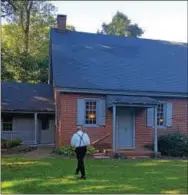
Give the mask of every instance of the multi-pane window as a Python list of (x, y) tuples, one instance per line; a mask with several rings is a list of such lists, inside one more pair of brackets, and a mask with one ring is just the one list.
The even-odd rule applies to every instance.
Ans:
[(164, 126), (165, 124), (165, 105), (163, 104), (159, 104), (157, 108), (157, 125), (160, 126)]
[(96, 124), (96, 108), (97, 102), (94, 100), (87, 100), (85, 103), (85, 109), (86, 107), (85, 112), (85, 124)]
[(2, 123), (3, 127), (3, 131), (12, 131), (12, 116), (3, 116), (3, 120)]
[(41, 126), (42, 130), (46, 130), (49, 129), (49, 120), (48, 116), (45, 116), (41, 117)]

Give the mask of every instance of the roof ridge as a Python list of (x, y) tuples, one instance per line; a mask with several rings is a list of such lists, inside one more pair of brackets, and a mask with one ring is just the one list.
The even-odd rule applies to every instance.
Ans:
[(47, 85), (52, 86), (52, 84), (44, 83), (35, 83), (23, 82), (9, 81), (2, 81), (1, 84), (16, 84), (20, 85), (18, 84), (23, 85)]
[(148, 41), (161, 42), (171, 43), (172, 45), (172, 43), (177, 44), (182, 44), (186, 46), (188, 46), (188, 42), (172, 41), (160, 39), (154, 39), (139, 37), (129, 37), (116, 35), (106, 34), (100, 34), (92, 32), (76, 31), (67, 30), (64, 32), (63, 32), (56, 28), (51, 28), (52, 33), (54, 30), (56, 33), (60, 33), (62, 34), (66, 32), (72, 33), (76, 33), (89, 35), (98, 36), (102, 36), (115, 37), (119, 38), (132, 39), (144, 41)]

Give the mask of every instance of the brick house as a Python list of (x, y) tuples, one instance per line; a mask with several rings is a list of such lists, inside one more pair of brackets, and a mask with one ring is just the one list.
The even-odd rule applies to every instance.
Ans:
[(187, 76), (188, 72), (187, 63), (187, 44), (145, 39), (135, 38), (79, 32), (75, 32), (66, 30), (66, 15), (58, 15), (57, 22), (57, 28), (52, 28), (50, 32), (49, 62), (49, 85), (53, 87), (53, 93), (55, 105), (55, 142), (57, 147), (70, 143), (70, 139), (75, 130), (77, 124), (83, 125), (90, 137), (93, 144), (97, 147), (108, 148), (114, 150), (120, 150), (129, 151), (137, 153), (147, 152), (144, 146), (147, 144), (154, 143), (154, 149), (157, 153), (157, 136), (168, 132), (179, 131), (187, 133), (188, 129), (188, 113), (187, 109), (188, 97), (188, 83)]
[(85, 129), (91, 137), (92, 142), (115, 150), (120, 149), (127, 149), (137, 151), (143, 151), (146, 144), (155, 142), (155, 150), (157, 150), (157, 134), (159, 135), (171, 131), (181, 131), (187, 134), (188, 122), (187, 103), (188, 103), (187, 56), (187, 44), (136, 38), (128, 38), (117, 36), (106, 35), (78, 32), (65, 31), (66, 20), (66, 16), (58, 15), (58, 27), (51, 29), (50, 36), (50, 56), (49, 83), (53, 84), (56, 109), (56, 143), (58, 147), (70, 143), (70, 138), (74, 131), (76, 124), (84, 125)]

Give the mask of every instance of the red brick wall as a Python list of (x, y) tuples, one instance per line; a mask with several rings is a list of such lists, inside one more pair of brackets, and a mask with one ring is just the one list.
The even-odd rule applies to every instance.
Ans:
[[(164, 98), (154, 98), (162, 101), (170, 102), (173, 104), (172, 111), (172, 127), (164, 128), (158, 128), (158, 134), (159, 136), (167, 133), (179, 130), (180, 131), (184, 133), (188, 134), (188, 100), (184, 99)], [(153, 142), (153, 129), (147, 127), (146, 110), (141, 110), (136, 112), (136, 149), (140, 149), (144, 147), (145, 144), (148, 144)]]
[(137, 110), (136, 109), (136, 114), (135, 119), (136, 117), (135, 126), (135, 139), (136, 143), (135, 141), (136, 149), (138, 150), (142, 150), (144, 147), (144, 145), (149, 144), (153, 142), (153, 130), (152, 128), (148, 128), (147, 125), (146, 114), (146, 110), (144, 107), (143, 109)]
[(169, 132), (176, 131), (178, 130), (184, 133), (187, 133), (188, 135), (188, 99), (182, 99), (168, 98), (170, 99), (164, 98), (159, 100), (163, 101), (167, 101), (172, 103), (173, 105), (172, 110), (173, 108), (172, 119), (172, 127), (165, 129), (158, 129), (159, 135), (162, 134)]
[[(71, 137), (75, 131), (76, 126), (77, 114), (77, 98), (104, 98), (104, 96), (99, 95), (77, 94), (63, 94), (61, 95), (57, 92), (55, 92), (56, 96), (57, 108), (57, 146), (61, 146), (65, 144), (70, 144)], [(177, 130), (177, 125), (179, 128), (179, 130), (185, 133), (188, 131), (187, 122), (188, 115), (187, 110), (187, 100), (183, 99), (175, 100), (177, 99), (162, 99), (160, 100), (168, 101), (173, 103), (173, 127), (166, 129), (159, 129), (159, 134), (167, 133), (168, 132)], [(153, 142), (153, 129), (147, 127), (146, 122), (146, 109), (142, 109), (140, 110), (136, 109), (136, 125), (135, 123), (136, 131), (136, 149), (143, 149), (144, 145)], [(106, 125), (95, 128), (87, 128), (85, 129), (88, 133), (91, 139), (91, 142), (95, 141), (106, 135), (110, 132), (110, 135), (98, 144), (103, 144), (107, 146), (112, 146), (112, 115), (111, 111), (107, 110), (106, 117)]]
[[(84, 97), (91, 98), (99, 98), (103, 99), (105, 97), (96, 95), (66, 94), (62, 94), (61, 97), (58, 102), (58, 106), (57, 121), (58, 121), (57, 132), (58, 139), (57, 146), (61, 146), (65, 144), (70, 144), (70, 141), (73, 134), (76, 130), (77, 112), (77, 99), (80, 98), (86, 98)], [(112, 116), (111, 112), (107, 109), (106, 118), (106, 125), (95, 128), (85, 128), (86, 131), (89, 135), (91, 139), (91, 143), (97, 140), (110, 133), (110, 135), (100, 142), (106, 146), (110, 145), (111, 147), (112, 139)]]

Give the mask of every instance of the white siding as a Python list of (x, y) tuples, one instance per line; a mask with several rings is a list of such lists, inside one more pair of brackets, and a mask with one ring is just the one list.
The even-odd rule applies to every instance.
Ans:
[[(34, 120), (34, 116), (30, 118), (26, 118), (15, 116), (13, 118), (13, 131), (1, 131), (2, 133), (2, 138), (9, 139), (13, 139), (18, 137), (22, 139), (24, 144), (33, 144), (35, 141)], [(38, 131), (37, 135), (38, 139), (38, 143), (48, 144), (54, 143), (55, 129), (55, 120), (53, 119), (49, 120), (49, 129), (45, 130), (41, 130), (41, 122), (38, 118)], [(2, 125), (1, 123), (1, 127), (2, 129)]]

